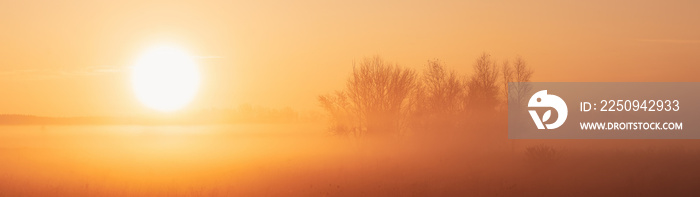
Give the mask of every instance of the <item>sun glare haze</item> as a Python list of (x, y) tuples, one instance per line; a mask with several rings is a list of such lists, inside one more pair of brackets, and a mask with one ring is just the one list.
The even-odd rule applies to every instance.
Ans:
[(180, 48), (169, 46), (156, 46), (144, 52), (132, 68), (132, 84), (136, 95), (143, 104), (154, 109), (164, 111), (172, 111), (181, 108), (188, 103), (195, 97), (200, 84), (200, 77), (198, 69), (193, 57)]

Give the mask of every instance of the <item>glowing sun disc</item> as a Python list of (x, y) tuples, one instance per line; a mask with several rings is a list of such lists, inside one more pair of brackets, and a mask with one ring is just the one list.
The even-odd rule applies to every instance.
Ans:
[(136, 96), (139, 101), (150, 108), (161, 111), (173, 111), (181, 108), (193, 100), (196, 94), (200, 84), (200, 78), (198, 69), (193, 58), (184, 51), (176, 47), (168, 46), (157, 46), (149, 49), (141, 56), (131, 70), (131, 81)]

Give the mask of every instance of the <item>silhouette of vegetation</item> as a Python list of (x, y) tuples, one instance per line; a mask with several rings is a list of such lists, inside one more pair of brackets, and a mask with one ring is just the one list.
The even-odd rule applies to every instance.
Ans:
[(517, 103), (518, 106), (521, 106), (525, 104), (528, 95), (532, 95), (530, 94), (531, 88), (528, 84), (521, 82), (530, 82), (531, 76), (533, 75), (534, 71), (530, 68), (522, 57), (517, 57), (511, 67), (506, 61), (503, 65), (503, 72), (504, 92), (505, 98), (513, 102)]
[[(506, 102), (506, 99), (500, 99), (501, 87), (504, 95), (508, 99), (509, 82), (529, 82), (533, 72), (522, 58), (517, 57), (512, 65), (506, 60), (501, 65), (501, 73), (497, 62), (489, 54), (484, 53), (478, 57), (473, 65), (473, 73), (467, 77), (460, 76), (457, 72), (448, 68), (439, 60), (429, 60), (419, 76), (413, 70), (389, 63), (377, 56), (363, 59), (358, 65), (353, 64), (353, 70), (346, 84), (346, 88), (331, 94), (323, 95), (318, 97), (320, 105), (329, 115), (329, 130), (336, 135), (360, 137), (367, 136), (401, 136), (410, 131), (416, 134), (434, 134), (457, 133), (477, 124), (482, 124), (484, 120), (497, 114), (499, 105)], [(529, 89), (523, 85), (511, 87), (518, 91), (512, 95), (521, 100)]]
[(463, 82), (454, 70), (448, 70), (443, 63), (438, 60), (430, 60), (427, 64), (418, 86), (418, 92), (415, 96), (416, 107), (412, 119), (412, 127), (416, 130), (422, 132), (455, 132), (459, 126), (459, 122), (455, 118), (461, 117), (464, 107), (464, 103), (465, 87)]
[(346, 90), (338, 92), (334, 95), (319, 96), (320, 105), (333, 116), (331, 130), (341, 135), (352, 134), (356, 136), (367, 136), (365, 135), (388, 137), (395, 137), (402, 134), (405, 129), (410, 110), (409, 95), (415, 93), (417, 84), (416, 80), (417, 76), (414, 71), (385, 61), (377, 56), (370, 58), (365, 58), (357, 65), (353, 64), (353, 71), (346, 85)]
[(546, 165), (550, 165), (558, 161), (561, 155), (559, 153), (554, 147), (542, 144), (534, 146), (531, 146), (526, 148), (526, 155), (529, 160), (534, 164), (539, 166)]
[(501, 70), (502, 76), (502, 86), (504, 98), (506, 101), (508, 98), (509, 88), (508, 84), (513, 81), (513, 76), (514, 74), (513, 69), (508, 60), (504, 60), (502, 64)]
[(321, 105), (330, 115), (330, 126), (329, 130), (337, 135), (344, 136), (349, 136), (351, 135), (357, 137), (359, 136), (359, 118), (356, 114), (355, 109), (350, 106), (350, 102), (344, 91), (339, 91), (332, 95), (319, 96), (319, 101)]
[(496, 61), (492, 59), (490, 55), (484, 52), (476, 61), (473, 67), (474, 71), (467, 83), (468, 90), (467, 101), (467, 108), (476, 113), (483, 115), (484, 113), (494, 111), (498, 103), (498, 96), (499, 86), (497, 82), (498, 78), (498, 68), (496, 65)]

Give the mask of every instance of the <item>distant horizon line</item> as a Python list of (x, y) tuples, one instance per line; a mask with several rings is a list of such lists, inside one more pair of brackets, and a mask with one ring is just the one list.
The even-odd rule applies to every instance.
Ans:
[(152, 116), (141, 115), (123, 116), (81, 116), (67, 117), (45, 116), (22, 114), (0, 114), (0, 125), (191, 125), (214, 124), (230, 124), (253, 123), (294, 123), (317, 122), (322, 119), (320, 114), (301, 114), (295, 111), (259, 111), (261, 112), (239, 113), (218, 113), (204, 114), (200, 113), (194, 114), (175, 114)]

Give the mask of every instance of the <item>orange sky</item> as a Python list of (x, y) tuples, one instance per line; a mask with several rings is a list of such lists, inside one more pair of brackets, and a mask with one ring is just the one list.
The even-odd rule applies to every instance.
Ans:
[(485, 51), (500, 59), (521, 55), (534, 67), (536, 81), (696, 81), (700, 63), (700, 1), (634, 2), (590, 1), (488, 1), (480, 2), (458, 1), (319, 1), (225, 1), (205, 3), (197, 1), (122, 1), (111, 3), (100, 1), (0, 1), (0, 113), (15, 113), (60, 116), (101, 115), (123, 115), (149, 112), (136, 99), (132, 91), (127, 70), (145, 48), (160, 43), (176, 43), (196, 56), (202, 73), (202, 85), (196, 98), (187, 109), (235, 107), (244, 103), (273, 107), (293, 107), (299, 109), (316, 109), (316, 95), (342, 88), (351, 67), (352, 60), (377, 54), (406, 66), (420, 68), (429, 59), (438, 58), (463, 73), (468, 73), (475, 58)]

